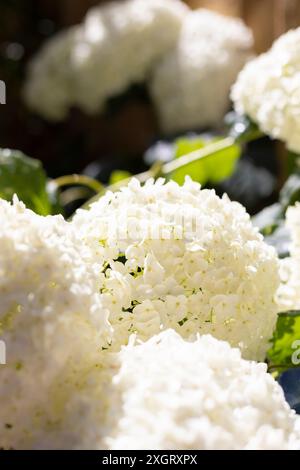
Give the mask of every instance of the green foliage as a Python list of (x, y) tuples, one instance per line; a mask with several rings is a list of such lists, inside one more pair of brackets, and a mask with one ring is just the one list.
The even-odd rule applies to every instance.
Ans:
[(288, 175), (292, 175), (293, 173), (297, 173), (297, 172), (299, 168), (299, 154), (298, 154), (287, 149), (286, 156), (285, 155), (286, 161), (286, 171)]
[(60, 194), (60, 190), (57, 186), (53, 181), (54, 180), (48, 180), (46, 187), (46, 189), (51, 208), (51, 212), (48, 214), (51, 215), (61, 214), (65, 215), (65, 213), (63, 205), (61, 201)]
[(295, 361), (295, 354), (300, 360), (300, 354), (297, 354), (297, 350), (300, 350), (300, 311), (292, 311), (279, 314), (275, 332), (272, 341), (272, 345), (267, 355), (270, 370), (280, 373), (296, 366)]
[[(204, 185), (209, 182), (215, 184), (216, 184), (230, 177), (234, 172), (238, 159), (240, 158), (241, 152), (239, 145), (235, 144), (226, 149), (210, 156), (204, 159), (201, 159), (173, 172), (171, 178), (180, 184), (183, 184), (186, 175), (188, 175), (194, 180)], [(179, 158), (190, 153), (204, 148), (209, 143), (200, 137), (180, 138), (175, 143), (175, 158)]]
[(116, 170), (112, 172), (110, 176), (109, 185), (113, 185), (119, 182), (131, 177), (132, 176), (130, 172), (122, 170)]
[(48, 215), (53, 213), (60, 212), (57, 202), (54, 194), (49, 195), (47, 189), (47, 177), (40, 161), (28, 157), (21, 152), (16, 150), (0, 149), (0, 197), (7, 200), (11, 201), (15, 193), (23, 201), (28, 208), (41, 215)]

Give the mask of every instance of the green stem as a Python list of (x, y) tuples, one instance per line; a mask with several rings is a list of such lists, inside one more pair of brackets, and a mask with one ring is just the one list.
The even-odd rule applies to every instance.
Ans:
[(56, 185), (57, 189), (65, 186), (78, 185), (86, 186), (92, 190), (97, 193), (101, 192), (104, 188), (104, 187), (101, 183), (96, 180), (85, 175), (84, 175), (72, 174), (74, 175), (69, 175), (60, 177), (52, 181), (52, 183)]
[(205, 159), (210, 158), (214, 156), (221, 151), (231, 147), (235, 143), (235, 139), (232, 137), (227, 137), (219, 141), (209, 144), (203, 148), (192, 152), (177, 159), (163, 165), (161, 173), (166, 176), (170, 174), (176, 170), (180, 168), (180, 169), (194, 162)]
[[(161, 176), (162, 168), (162, 164), (159, 162), (157, 162), (148, 170), (142, 173), (133, 176), (137, 179), (142, 183), (146, 182), (149, 178), (157, 178), (160, 174)], [(131, 175), (130, 177), (122, 180), (112, 185), (106, 186), (108, 187), (103, 188), (104, 192), (109, 191), (115, 192), (119, 190), (121, 187), (125, 186), (131, 181), (132, 177)]]
[(65, 190), (60, 193), (60, 200), (63, 207), (64, 207), (71, 203), (75, 201), (81, 200), (85, 200), (90, 197), (90, 189), (85, 187), (72, 187)]
[(300, 368), (300, 366), (299, 365), (287, 364), (277, 364), (279, 365), (274, 365), (268, 366), (268, 372), (277, 371), (279, 369), (287, 369), (285, 370), (291, 369)]
[[(226, 137), (221, 140), (216, 141), (209, 144), (203, 148), (192, 152), (179, 158), (165, 164), (157, 163), (147, 171), (134, 176), (137, 179), (142, 183), (146, 182), (150, 178), (167, 177), (173, 173), (176, 169), (182, 168), (196, 161), (212, 158), (218, 153), (227, 149), (236, 144), (236, 140), (232, 137)], [(122, 180), (115, 184), (105, 187), (101, 187), (100, 192), (81, 207), (86, 210), (91, 204), (99, 199), (106, 191), (110, 191), (114, 192), (119, 190), (122, 187), (127, 185), (132, 178), (132, 177)]]
[[(101, 191), (88, 201), (80, 208), (84, 209), (88, 209), (91, 204), (99, 199), (104, 193), (108, 191), (115, 192), (119, 190), (120, 188), (125, 186), (131, 181), (132, 177), (129, 177), (114, 184), (104, 187), (102, 187)], [(159, 162), (157, 162), (147, 171), (133, 176), (137, 179), (142, 183), (146, 182), (149, 178), (156, 178), (162, 175), (162, 164)]]

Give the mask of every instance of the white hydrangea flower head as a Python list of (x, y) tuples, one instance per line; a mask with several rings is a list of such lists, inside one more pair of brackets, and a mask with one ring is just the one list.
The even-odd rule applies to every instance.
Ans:
[(29, 64), (27, 78), (24, 89), (24, 98), (28, 106), (33, 110), (49, 120), (58, 121), (65, 118), (76, 94), (76, 90), (74, 90), (73, 75), (71, 64), (71, 50), (74, 42), (76, 27), (74, 27), (56, 35), (47, 42), (45, 44)]
[(103, 108), (108, 98), (123, 92), (133, 83), (138, 83), (144, 81), (154, 63), (168, 50), (173, 46), (177, 39), (183, 18), (189, 9), (179, 0), (127, 0), (123, 2), (111, 2), (105, 5), (92, 9), (88, 14), (82, 27), (78, 31), (72, 54), (72, 59), (76, 69), (77, 95), (76, 103), (87, 112), (95, 113)]
[(72, 221), (80, 237), (94, 251), (94, 256), (103, 266), (101, 286), (103, 309), (107, 310), (114, 331), (111, 340), (111, 350), (117, 350), (126, 343), (132, 332), (144, 341), (168, 327), (177, 331), (185, 338), (195, 338), (197, 333), (204, 334), (209, 333), (242, 349), (244, 357), (263, 361), (276, 321), (276, 307), (274, 296), (279, 284), (277, 257), (273, 248), (266, 245), (262, 237), (252, 225), (249, 216), (241, 205), (230, 201), (225, 194), (221, 200), (213, 190), (201, 190), (200, 185), (188, 179), (182, 187), (173, 181), (166, 183), (162, 178), (154, 182), (150, 179), (144, 186), (134, 179), (117, 193), (108, 192), (88, 210), (79, 210)]
[(252, 33), (240, 19), (229, 18), (205, 9), (199, 9), (186, 15), (177, 44), (167, 53), (154, 69), (150, 83), (150, 89), (164, 133), (170, 133), (219, 124), (229, 108), (230, 100), (229, 101), (230, 88), (244, 64), (250, 56), (253, 43)]
[(103, 110), (108, 99), (125, 91), (132, 84), (143, 81), (154, 63), (168, 50), (173, 46), (177, 39), (183, 19), (189, 8), (179, 0), (126, 0), (122, 2), (111, 2), (91, 9), (81, 24), (72, 28), (51, 39), (32, 62), (25, 90), (25, 98), (29, 106), (49, 119), (58, 120), (65, 118), (70, 107), (74, 105), (93, 115)]
[[(83, 245), (77, 236), (72, 225), (59, 216), (41, 217), (26, 209), (22, 202), (15, 200), (13, 205), (1, 199), (0, 204), (0, 336), (6, 345), (7, 364), (0, 367), (0, 446), (6, 448), (36, 448), (41, 445), (53, 447), (75, 445), (82, 437), (78, 430), (83, 426), (89, 414), (99, 416), (102, 404), (88, 399), (92, 394), (94, 377), (101, 367), (100, 360), (101, 349), (111, 331), (100, 301), (99, 288), (99, 265), (93, 263), (89, 248)], [(71, 417), (78, 417), (77, 427), (64, 427), (64, 420), (72, 410)], [(87, 394), (86, 387), (92, 390)], [(71, 403), (75, 403), (70, 411)]]
[(194, 342), (186, 342), (172, 330), (168, 330), (152, 338), (147, 342), (138, 346), (130, 345), (122, 349), (120, 356), (120, 369), (113, 379), (114, 387), (113, 402), (118, 404), (117, 408), (120, 415), (107, 438), (107, 446), (111, 449), (151, 449), (172, 450), (177, 449), (220, 450), (224, 449), (241, 450), (248, 449), (255, 450), (300, 449), (299, 420), (286, 402), (281, 387), (267, 371), (267, 365), (243, 360), (239, 350), (231, 348), (228, 343), (216, 339), (209, 335), (201, 336)]
[(300, 28), (288, 32), (275, 41), (271, 49), (247, 64), (240, 74), (232, 90), (232, 98), (237, 112), (248, 115), (253, 121), (257, 123), (261, 130), (271, 137), (284, 141), (288, 149), (297, 153), (300, 153), (300, 89), (299, 85), (300, 75)]
[(277, 299), (279, 306), (279, 310), (284, 311), (300, 309), (300, 204), (296, 202), (296, 205), (288, 208), (286, 215), (286, 227), (289, 229), (291, 237), (290, 256), (284, 259), (280, 260), (280, 270), (281, 284), (277, 294)]

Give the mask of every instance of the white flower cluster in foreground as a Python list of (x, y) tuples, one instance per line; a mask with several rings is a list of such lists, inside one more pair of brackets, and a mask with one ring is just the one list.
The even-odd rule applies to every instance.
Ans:
[(290, 232), (291, 236), (290, 256), (280, 261), (280, 273), (282, 282), (277, 294), (278, 298), (278, 302), (282, 311), (287, 310), (293, 310), (300, 309), (300, 204), (298, 203), (294, 206), (288, 208), (286, 216), (286, 225)]
[(190, 343), (183, 340), (172, 330), (161, 333), (142, 345), (125, 347), (120, 354), (121, 368), (114, 378), (115, 392), (112, 396), (120, 415), (107, 442), (110, 449), (205, 449), (300, 449), (299, 419), (285, 401), (282, 389), (266, 371), (267, 365), (242, 360), (239, 349), (232, 349), (227, 343), (219, 341), (208, 335), (200, 337), (194, 342)]
[(188, 9), (180, 0), (127, 0), (122, 2), (113, 2), (91, 9), (82, 24), (64, 32), (50, 40), (41, 50), (31, 63), (25, 91), (25, 99), (30, 107), (49, 119), (58, 120), (65, 118), (71, 105), (77, 105), (87, 112), (94, 113), (102, 111), (108, 98), (125, 91), (132, 83), (143, 81), (154, 63), (176, 42), (183, 19)]
[[(59, 216), (41, 217), (28, 210), (16, 198), (13, 204), (0, 200), (0, 336), (7, 345), (7, 364), (0, 369), (0, 447), (20, 449), (129, 449), (143, 448), (172, 449), (300, 449), (299, 419), (286, 403), (281, 388), (266, 371), (266, 365), (242, 360), (241, 355), (257, 359), (263, 358), (276, 320), (276, 308), (272, 299), (277, 287), (277, 260), (273, 249), (267, 246), (252, 225), (244, 209), (226, 197), (218, 198), (212, 190), (200, 190), (199, 185), (187, 180), (183, 188), (172, 182), (150, 181), (142, 187), (135, 179), (118, 193), (108, 193), (88, 211), (79, 211), (71, 224)], [(135, 331), (137, 340), (149, 340), (143, 344), (135, 345), (130, 333)], [(213, 336), (239, 346), (239, 350)]]
[(177, 44), (171, 51), (165, 54), (163, 58), (154, 69), (150, 88), (158, 113), (162, 127), (167, 133), (219, 124), (229, 107), (229, 94), (231, 86), (250, 55), (253, 42), (252, 33), (241, 20), (227, 17), (204, 9), (200, 9), (196, 11), (191, 11), (185, 18)]
[[(0, 199), (0, 336), (5, 342), (7, 350), (7, 364), (0, 369), (0, 447), (29, 448), (38, 448), (41, 444), (50, 447), (60, 446), (60, 439), (67, 446), (75, 445), (79, 436), (74, 435), (72, 428), (63, 424), (70, 412), (73, 419), (91, 422), (89, 402), (93, 393), (88, 391), (94, 376), (98, 378), (99, 354), (109, 332), (109, 326), (100, 302), (99, 289), (99, 266), (93, 262), (89, 249), (80, 242), (73, 227), (60, 216), (52, 217), (41, 217), (26, 209), (22, 203), (15, 200), (13, 205)], [(93, 420), (101, 419), (99, 408), (93, 406)]]
[(200, 185), (189, 180), (181, 187), (174, 182), (165, 183), (163, 178), (154, 183), (151, 179), (143, 186), (134, 178), (129, 185), (116, 193), (109, 192), (87, 210), (79, 210), (73, 220), (73, 225), (82, 239), (91, 249), (103, 267), (101, 286), (103, 310), (108, 317), (113, 329), (111, 350), (118, 350), (120, 346), (126, 344), (131, 333), (136, 333), (139, 339), (146, 340), (163, 329), (172, 328), (186, 338), (195, 338), (197, 333), (203, 334), (208, 333), (241, 348), (244, 357), (263, 361), (275, 325), (277, 308), (274, 302), (274, 296), (278, 286), (277, 258), (273, 249), (265, 244), (262, 237), (252, 225), (249, 216), (241, 205), (230, 201), (226, 195), (221, 199), (211, 190), (200, 190)]
[(263, 54), (246, 65), (240, 74), (232, 91), (232, 97), (236, 110), (240, 113), (246, 114), (257, 123), (261, 130), (272, 137), (284, 141), (289, 149), (295, 152), (300, 153), (300, 89), (299, 85), (300, 79), (300, 27), (281, 36), (273, 45), (269, 52)]

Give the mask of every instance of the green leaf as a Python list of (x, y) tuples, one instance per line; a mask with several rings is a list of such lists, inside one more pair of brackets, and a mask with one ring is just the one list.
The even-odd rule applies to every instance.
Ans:
[[(207, 175), (204, 166), (199, 162), (195, 162), (188, 165), (181, 169), (179, 169), (172, 173), (171, 178), (179, 184), (183, 184), (185, 180), (185, 176), (188, 175), (195, 181), (205, 184), (207, 181)], [(205, 141), (200, 138), (183, 138), (175, 141), (175, 158), (179, 158), (187, 154), (205, 147)]]
[(283, 372), (283, 371), (298, 365), (294, 359), (300, 358), (300, 311), (290, 311), (279, 314), (275, 332), (272, 341), (272, 345), (268, 352), (267, 356), (270, 369), (273, 371)]
[(232, 175), (235, 170), (237, 162), (241, 155), (241, 149), (236, 143), (229, 148), (225, 150), (219, 152), (213, 157), (202, 162), (204, 163), (207, 170), (209, 182), (216, 184), (228, 178)]
[(19, 151), (6, 149), (0, 149), (0, 197), (7, 200), (11, 201), (14, 194), (17, 194), (18, 198), (23, 201), (26, 206), (41, 215), (48, 215), (52, 213), (52, 206), (46, 189), (47, 179), (45, 172), (40, 161), (28, 157)]
[(291, 174), (297, 173), (299, 166), (299, 161), (300, 155), (297, 153), (287, 150), (285, 157), (286, 159), (286, 170), (288, 175), (293, 175)]
[[(171, 178), (180, 184), (184, 184), (185, 176), (188, 175), (195, 181), (199, 182), (203, 185), (208, 182), (216, 184), (230, 177), (235, 169), (237, 161), (240, 157), (241, 153), (240, 145), (234, 144), (232, 146), (209, 157), (192, 163), (172, 173)], [(177, 139), (175, 143), (175, 159), (194, 151), (202, 149), (209, 143), (210, 143), (199, 137)]]
[(132, 176), (130, 172), (121, 170), (116, 170), (112, 172), (110, 176), (109, 185), (112, 185), (117, 183)]
[(49, 179), (46, 186), (47, 195), (51, 206), (51, 215), (61, 214), (65, 215), (64, 209), (61, 203), (60, 196), (60, 191), (58, 187), (54, 184), (52, 184), (52, 180)]

